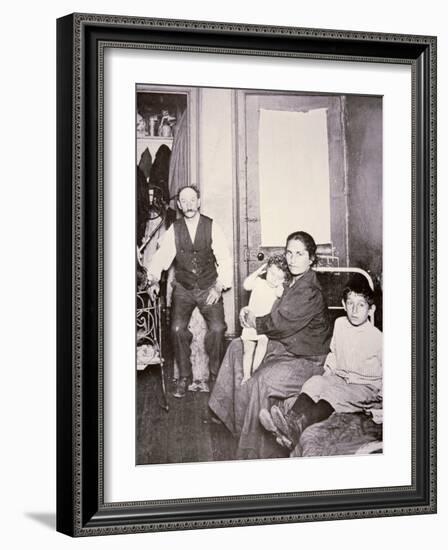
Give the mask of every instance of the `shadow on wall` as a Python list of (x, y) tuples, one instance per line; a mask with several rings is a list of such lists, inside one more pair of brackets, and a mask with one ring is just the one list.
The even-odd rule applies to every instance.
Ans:
[(382, 156), (382, 97), (348, 96), (346, 100), (346, 130), (349, 198), (348, 196), (349, 226), (350, 264), (368, 271), (374, 280), (375, 286), (382, 285), (382, 253), (383, 249), (382, 234), (383, 229)]

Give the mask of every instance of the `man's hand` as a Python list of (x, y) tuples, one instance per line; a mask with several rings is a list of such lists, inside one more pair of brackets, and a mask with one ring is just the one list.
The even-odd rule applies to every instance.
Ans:
[(159, 295), (160, 291), (160, 287), (158, 283), (152, 274), (148, 274), (147, 278), (148, 282), (148, 287), (149, 285), (148, 292), (149, 294), (152, 302), (154, 302)]
[(221, 297), (222, 293), (222, 287), (217, 284), (210, 288), (209, 293), (206, 300), (206, 304), (209, 305), (213, 305), (217, 303)]
[(154, 282), (148, 284), (150, 284), (150, 285), (148, 289), (149, 294), (152, 302), (154, 302), (159, 295), (160, 291), (160, 287), (158, 283)]

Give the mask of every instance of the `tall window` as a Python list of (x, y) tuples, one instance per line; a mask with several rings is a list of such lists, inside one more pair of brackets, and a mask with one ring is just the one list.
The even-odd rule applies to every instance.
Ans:
[(261, 109), (259, 125), (259, 174), (260, 194), (261, 246), (273, 246), (283, 241), (286, 235), (298, 229), (307, 231), (320, 243), (331, 242), (330, 215), (330, 194), (327, 122), (327, 109), (320, 108), (304, 112), (296, 112)]

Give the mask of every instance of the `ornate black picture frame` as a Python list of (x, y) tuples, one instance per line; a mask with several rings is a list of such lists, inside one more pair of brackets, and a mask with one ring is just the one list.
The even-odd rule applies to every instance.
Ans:
[[(57, 21), (57, 187), (58, 320), (57, 423), (57, 530), (72, 536), (82, 536), (340, 519), (436, 513), (436, 37), (203, 22), (82, 14), (72, 14)], [(104, 501), (103, 458), (103, 299), (103, 123), (103, 49), (112, 44), (125, 49), (144, 47), (163, 50), (348, 61), (407, 64), (412, 71), (412, 174), (412, 310), (412, 485), (296, 493), (224, 496), (157, 501), (152, 500), (149, 490), (146, 501), (110, 503)]]

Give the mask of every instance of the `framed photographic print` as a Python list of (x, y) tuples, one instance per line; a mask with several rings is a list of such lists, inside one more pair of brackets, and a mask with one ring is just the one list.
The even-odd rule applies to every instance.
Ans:
[(58, 19), (58, 477), (57, 530), (72, 536), (80, 536), (429, 513), (436, 512), (436, 281), (436, 38), (429, 37), (83, 14)]

